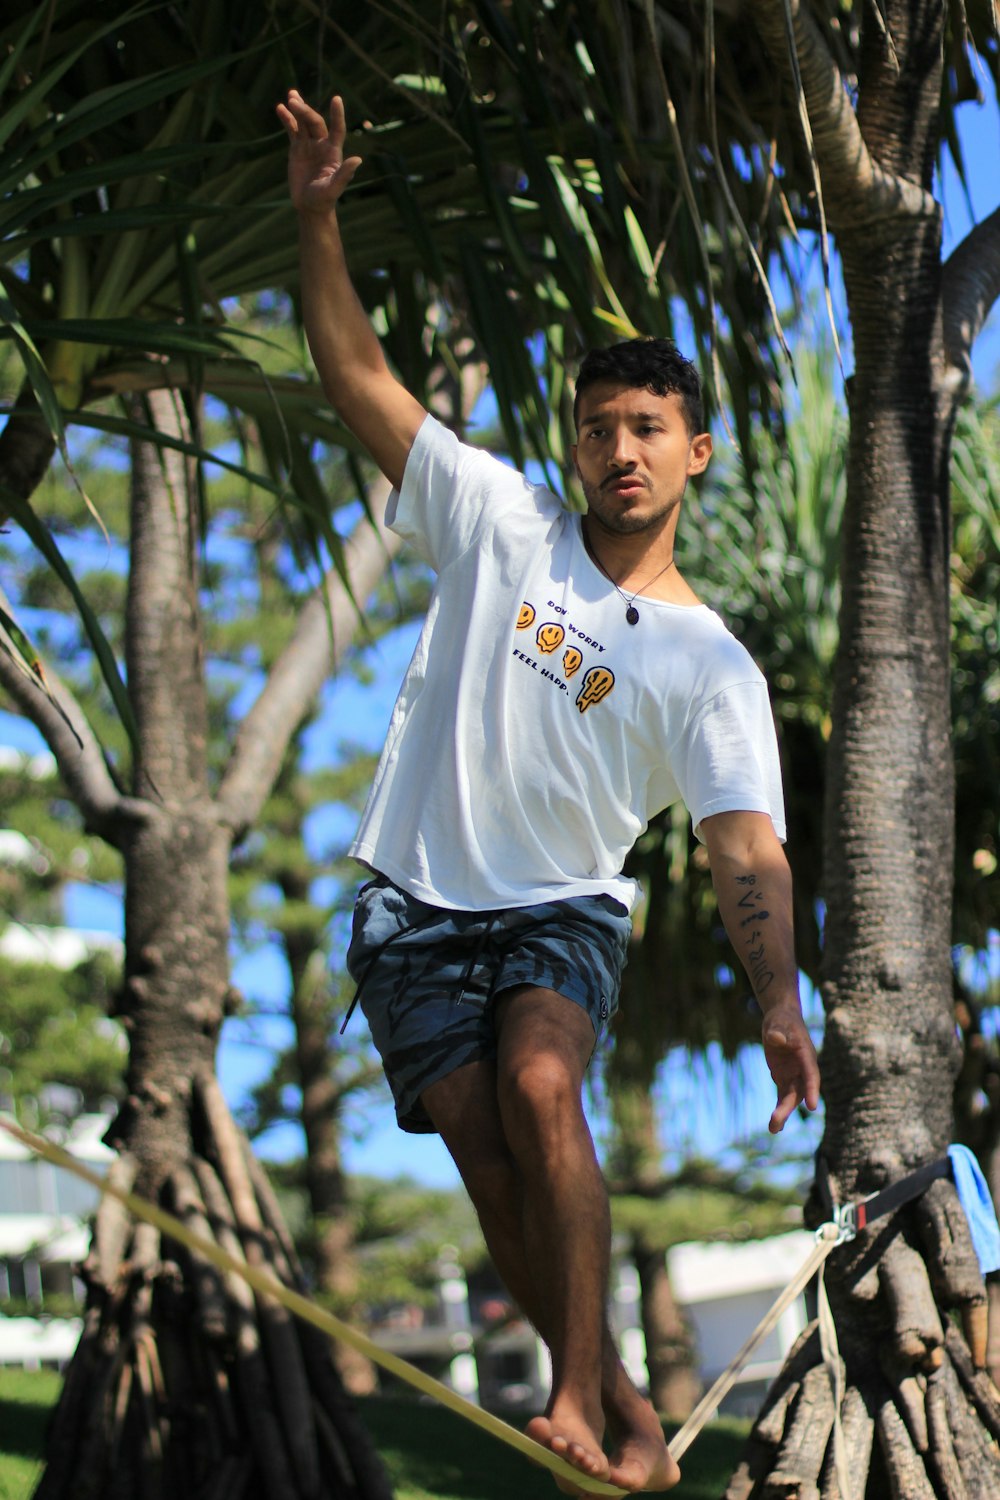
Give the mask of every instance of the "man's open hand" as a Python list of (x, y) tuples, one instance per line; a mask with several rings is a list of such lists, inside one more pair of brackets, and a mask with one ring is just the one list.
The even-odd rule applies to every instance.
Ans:
[(769, 1122), (770, 1133), (779, 1133), (794, 1109), (804, 1102), (809, 1110), (815, 1110), (819, 1101), (820, 1079), (818, 1060), (812, 1041), (801, 1015), (794, 1007), (778, 1006), (766, 1013), (762, 1027), (762, 1042), (769, 1069), (777, 1089), (777, 1103)]
[(293, 89), (289, 91), (286, 104), (279, 104), (276, 111), (289, 137), (288, 183), (293, 206), (300, 212), (326, 213), (333, 209), (362, 162), (360, 156), (342, 157), (346, 130), (343, 100), (335, 95), (330, 104), (329, 123)]

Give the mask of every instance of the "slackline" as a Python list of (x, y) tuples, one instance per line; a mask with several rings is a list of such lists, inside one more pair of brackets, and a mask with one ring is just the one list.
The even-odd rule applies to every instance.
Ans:
[(298, 1293), (282, 1285), (273, 1274), (236, 1259), (214, 1242), (192, 1231), (178, 1218), (142, 1197), (123, 1190), (81, 1164), (61, 1147), (11, 1122), (0, 1119), (0, 1126), (29, 1150), (92, 1185), (100, 1194), (115, 1198), (137, 1218), (156, 1226), (163, 1234), (190, 1249), (219, 1268), (241, 1278), (262, 1296), (269, 1297), (331, 1338), (347, 1344), (379, 1366), (561, 1478), (572, 1481), (581, 1491), (601, 1496), (621, 1496), (627, 1493), (616, 1486), (591, 1478), (515, 1428), (467, 1400), (401, 1358), (384, 1350), (363, 1334)]
[(712, 1417), (760, 1342), (775, 1327), (784, 1311), (800, 1294), (815, 1274), (821, 1270), (827, 1258), (839, 1242), (839, 1232), (835, 1223), (821, 1225), (816, 1234), (814, 1247), (788, 1285), (758, 1324), (730, 1363), (699, 1402), (668, 1445), (675, 1460), (679, 1460), (706, 1423)]

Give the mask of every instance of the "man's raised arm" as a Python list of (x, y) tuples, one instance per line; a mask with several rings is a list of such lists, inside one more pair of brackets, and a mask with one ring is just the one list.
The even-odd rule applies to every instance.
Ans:
[(304, 321), (309, 345), (324, 391), (343, 422), (361, 441), (392, 485), (400, 486), (409, 450), (427, 412), (397, 380), (388, 367), (380, 343), (351, 283), (337, 221), (336, 205), (362, 161), (359, 157), (342, 158), (346, 131), (343, 103), (338, 95), (331, 100), (329, 123), (293, 89), (276, 110), (289, 138), (289, 191), (299, 218), (301, 287)]
[(768, 1065), (777, 1090), (777, 1102), (768, 1126), (772, 1133), (779, 1132), (794, 1109), (801, 1103), (814, 1110), (819, 1102), (820, 1075), (815, 1050), (801, 1014), (793, 938), (791, 873), (769, 816), (759, 812), (726, 812), (703, 818), (701, 828), (708, 852), (717, 901), (727, 933), (746, 970), (763, 1015), (762, 1041)]

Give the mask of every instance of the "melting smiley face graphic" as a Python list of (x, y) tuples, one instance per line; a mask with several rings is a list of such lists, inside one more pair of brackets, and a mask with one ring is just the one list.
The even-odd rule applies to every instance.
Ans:
[(580, 692), (575, 700), (580, 714), (584, 713), (592, 706), (603, 700), (614, 686), (614, 674), (608, 667), (594, 667), (587, 672), (583, 680)]
[(564, 652), (562, 661), (564, 674), (567, 679), (571, 678), (577, 672), (583, 661), (582, 651), (575, 647), (570, 647)]
[(548, 622), (540, 626), (535, 638), (542, 654), (551, 654), (561, 645), (565, 637), (564, 627), (554, 622)]
[(517, 630), (523, 630), (528, 629), (534, 621), (535, 617), (535, 608), (525, 600), (520, 607), (517, 623)]

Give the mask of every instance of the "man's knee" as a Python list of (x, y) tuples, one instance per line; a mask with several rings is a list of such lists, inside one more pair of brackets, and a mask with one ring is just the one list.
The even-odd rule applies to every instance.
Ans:
[(523, 1151), (537, 1151), (549, 1136), (562, 1130), (569, 1119), (582, 1115), (581, 1080), (574, 1064), (559, 1053), (522, 1051), (510, 1058), (498, 1075), (498, 1097), (506, 1138), (517, 1160)]

